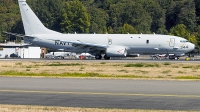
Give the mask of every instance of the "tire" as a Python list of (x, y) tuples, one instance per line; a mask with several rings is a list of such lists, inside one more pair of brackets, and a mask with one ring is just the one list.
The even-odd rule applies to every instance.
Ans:
[(110, 60), (112, 58), (105, 55), (104, 58), (106, 60)]
[(95, 59), (99, 60), (103, 57), (101, 55), (97, 55), (96, 54)]

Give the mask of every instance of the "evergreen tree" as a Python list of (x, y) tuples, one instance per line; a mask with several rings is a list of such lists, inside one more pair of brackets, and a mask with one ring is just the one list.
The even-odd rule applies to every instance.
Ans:
[(197, 37), (196, 35), (197, 39), (197, 44), (199, 48), (200, 46), (200, 24), (197, 28)]
[(90, 26), (90, 31), (88, 32), (93, 33), (95, 32), (96, 33), (106, 33), (107, 31), (107, 26), (106, 26), (109, 19), (109, 18), (108, 14), (104, 11), (98, 8), (90, 7), (89, 9), (88, 7), (88, 11), (90, 14), (91, 19), (90, 21), (91, 25)]
[(9, 31), (7, 32), (11, 31), (12, 26), (18, 21), (21, 19), (20, 17), (18, 5), (13, 2), (15, 1), (11, 0), (1, 0), (0, 5), (0, 24), (1, 22), (0, 27), (0, 42), (4, 42), (6, 39), (7, 41), (10, 40), (14, 41), (15, 39), (15, 37), (11, 36), (10, 37), (4, 34), (3, 35), (3, 31)]
[(189, 38), (189, 41), (197, 46), (198, 45), (197, 38), (193, 35), (192, 34)]
[(112, 4), (110, 7), (109, 13), (110, 17), (109, 25), (112, 26), (115, 33), (119, 33), (121, 32), (120, 27), (121, 27), (126, 23), (132, 25), (138, 32), (145, 33), (149, 33), (150, 31), (152, 19), (150, 15), (143, 9), (142, 5), (131, 0), (122, 0), (122, 1), (115, 3), (117, 4)]
[[(195, 37), (199, 46), (200, 44), (200, 35), (199, 26), (197, 29), (197, 25), (200, 25), (200, 0), (27, 0), (27, 2), (42, 22), (47, 28), (61, 32), (61, 31), (65, 32), (92, 33), (128, 33), (126, 32), (132, 33), (129, 31), (132, 27), (140, 33), (151, 33), (153, 32), (161, 34), (168, 34), (168, 30), (171, 34), (183, 37), (195, 43)], [(0, 42), (4, 42), (10, 38), (1, 32), (3, 31), (24, 34), (24, 30), (17, 0), (1, 0), (0, 5)], [(11, 40), (16, 38), (11, 36)]]
[(181, 8), (180, 7), (180, 11), (179, 15), (178, 13), (177, 24), (184, 24), (188, 29), (189, 30), (193, 32), (195, 31), (196, 25), (196, 18), (195, 9), (195, 5), (194, 0), (186, 0), (183, 4)]
[(142, 4), (142, 5), (147, 12), (149, 13), (152, 19), (151, 26), (151, 32), (153, 32), (157, 33), (158, 31), (158, 29), (165, 29), (165, 10), (161, 7), (159, 3), (154, 0), (147, 0), (149, 1), (145, 0), (135, 0), (136, 2)]
[(66, 2), (64, 8), (62, 9), (61, 20), (61, 24), (60, 22), (62, 32), (68, 33), (67, 32), (71, 33), (73, 32), (84, 33), (88, 33), (89, 31), (90, 22), (90, 18), (89, 14), (88, 14), (86, 9), (82, 3), (80, 1), (76, 0), (74, 1), (72, 1)]
[(200, 25), (200, 0), (194, 0), (195, 2), (196, 13), (197, 19), (197, 24)]
[(113, 34), (114, 32), (111, 26), (110, 25), (107, 29), (107, 33), (109, 34)]
[(190, 35), (190, 34), (185, 25), (183, 24), (180, 24), (176, 25), (176, 26), (171, 28), (170, 30), (170, 34), (173, 35), (181, 37), (187, 39), (189, 39)]
[(64, 1), (65, 0), (31, 0), (27, 1), (32, 9), (36, 14), (38, 17), (47, 28), (61, 32), (60, 28), (60, 24), (59, 26), (61, 20), (60, 19), (61, 10), (63, 9), (64, 3), (63, 5)]
[(166, 23), (167, 29), (171, 29), (170, 28), (177, 25), (178, 24), (184, 24), (190, 31), (194, 31), (196, 27), (196, 20), (195, 7), (194, 0), (180, 0), (182, 1), (176, 0), (178, 1), (172, 1), (169, 8), (168, 9), (166, 15)]
[(124, 24), (124, 25), (121, 30), (122, 30), (121, 33), (124, 34), (130, 33), (131, 34), (136, 34), (137, 32), (134, 28), (134, 27), (128, 24)]

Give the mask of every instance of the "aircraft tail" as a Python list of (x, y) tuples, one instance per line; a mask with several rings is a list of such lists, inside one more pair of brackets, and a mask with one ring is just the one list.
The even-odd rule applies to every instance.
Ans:
[(60, 32), (57, 32), (50, 30), (46, 28), (35, 14), (31, 9), (27, 3), (26, 4), (26, 0), (18, 0), (19, 5), (22, 19), (24, 27), (25, 33), (26, 35), (39, 34), (56, 34)]

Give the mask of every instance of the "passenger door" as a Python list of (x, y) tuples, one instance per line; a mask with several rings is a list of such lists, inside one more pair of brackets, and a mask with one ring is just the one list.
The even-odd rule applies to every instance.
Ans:
[(169, 46), (172, 47), (176, 46), (175, 45), (175, 38), (170, 38)]

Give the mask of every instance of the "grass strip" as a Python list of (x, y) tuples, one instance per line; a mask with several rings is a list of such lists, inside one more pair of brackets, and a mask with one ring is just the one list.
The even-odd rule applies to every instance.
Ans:
[[(161, 79), (159, 78), (165, 78), (163, 77), (150, 77), (146, 76), (132, 75), (115, 75), (103, 74), (90, 72), (84, 73), (79, 73), (75, 72), (71, 73), (67, 72), (59, 74), (54, 74), (43, 72), (39, 73), (27, 72), (20, 72), (14, 71), (10, 70), (12, 71), (6, 71), (0, 72), (0, 76), (27, 76), (25, 77), (30, 76), (34, 76), (32, 77), (36, 76), (49, 77), (92, 77), (107, 78), (134, 78), (132, 79), (137, 78), (157, 78)], [(200, 76), (178, 76), (173, 79), (200, 79)]]
[(25, 72), (9, 71), (4, 71), (0, 73), (1, 76), (37, 76), (52, 77), (95, 77), (110, 78), (150, 78), (145, 76), (129, 75), (111, 75), (105, 74), (93, 73), (89, 72), (91, 73), (76, 73), (78, 72), (68, 73), (69, 72), (58, 74), (52, 74), (44, 72), (38, 73), (29, 72)]
[(175, 77), (175, 79), (200, 79), (200, 76), (177, 76), (179, 77)]
[(150, 64), (148, 63), (138, 63), (132, 64), (134, 63), (130, 63), (125, 65), (123, 66), (125, 67), (159, 67), (159, 64), (155, 63)]
[(77, 63), (62, 63), (58, 62), (56, 63), (51, 63), (43, 65), (44, 66), (81, 66), (85, 64)]

